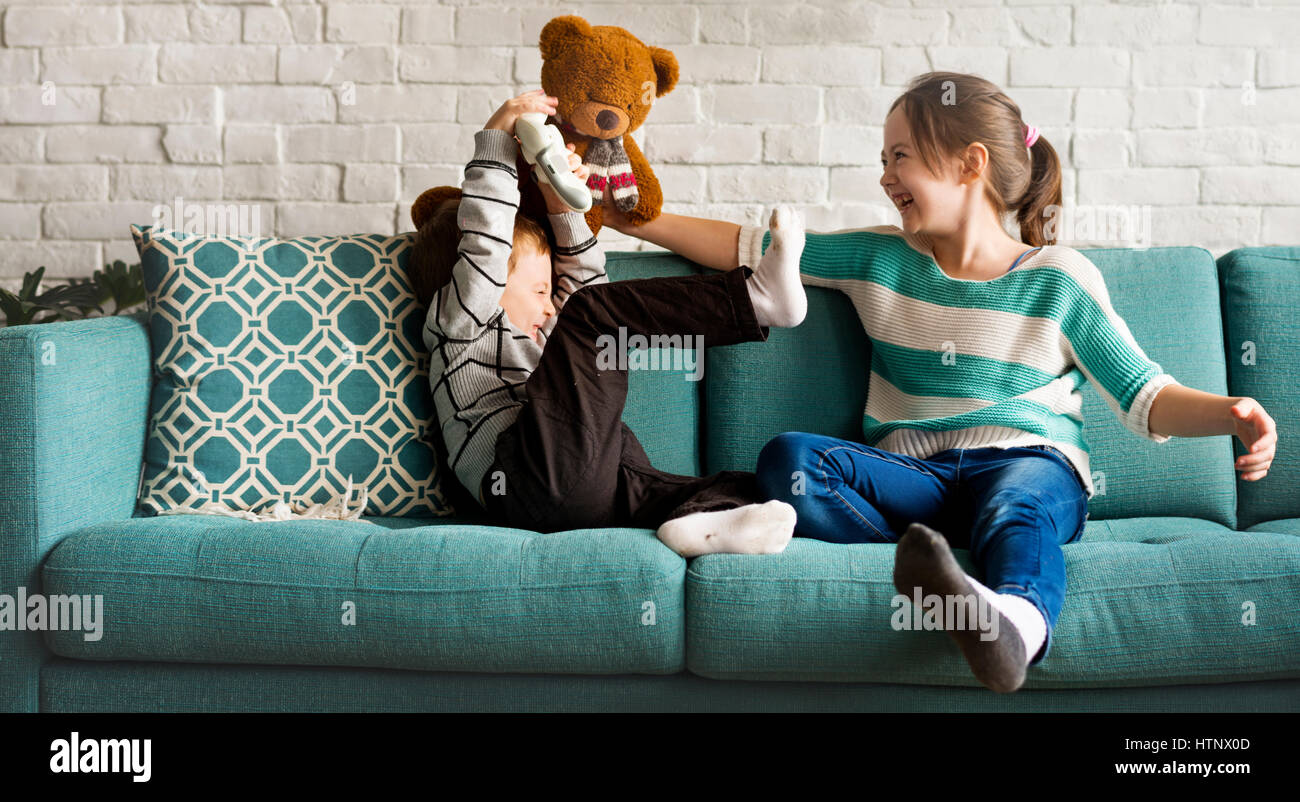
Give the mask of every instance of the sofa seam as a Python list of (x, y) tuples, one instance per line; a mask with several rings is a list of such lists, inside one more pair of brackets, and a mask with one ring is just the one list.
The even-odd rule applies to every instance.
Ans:
[[(417, 589), (386, 587), (367, 587), (281, 582), (159, 572), (137, 571), (117, 571), (105, 569), (85, 569), (44, 566), (41, 571), (94, 578), (123, 577), (151, 577), (205, 581), (237, 585), (303, 588), (310, 588), (326, 590), (349, 590), (426, 593), (470, 593), (488, 590), (509, 590), (522, 587), (540, 589), (567, 587), (574, 588), (595, 588), (609, 586), (626, 587), (629, 578), (625, 577), (580, 584), (562, 585), (531, 585), (505, 584), (497, 586), (462, 589), (435, 589), (425, 588)], [(674, 575), (660, 575), (653, 581), (672, 580)]]

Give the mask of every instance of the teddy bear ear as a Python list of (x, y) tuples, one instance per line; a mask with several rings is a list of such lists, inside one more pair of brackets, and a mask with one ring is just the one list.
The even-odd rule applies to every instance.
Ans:
[(543, 28), (540, 35), (539, 44), (543, 60), (550, 60), (558, 58), (564, 53), (579, 43), (590, 38), (594, 33), (589, 23), (582, 17), (575, 15), (566, 15), (552, 18)]
[(440, 186), (424, 190), (411, 207), (411, 217), (417, 232), (429, 216), (443, 201), (450, 199), (460, 199), (462, 195), (462, 188), (449, 186)]
[(679, 74), (678, 62), (673, 52), (666, 49), (652, 46), (650, 49), (652, 61), (656, 72), (657, 84), (656, 96), (661, 96), (671, 91), (676, 85)]

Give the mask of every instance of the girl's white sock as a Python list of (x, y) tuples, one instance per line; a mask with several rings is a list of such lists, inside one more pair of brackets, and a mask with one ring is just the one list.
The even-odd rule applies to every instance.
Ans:
[(1034, 604), (1021, 596), (1005, 593), (999, 593), (987, 587), (970, 575), (966, 574), (967, 581), (1014, 625), (1026, 648), (1025, 664), (1027, 665), (1043, 645), (1046, 637), (1046, 622), (1041, 613)]
[(769, 245), (747, 282), (750, 298), (756, 314), (758, 325), (787, 328), (799, 325), (806, 315), (807, 307), (806, 295), (800, 277), (799, 264), (805, 241), (803, 222), (794, 210), (786, 206), (777, 206), (772, 211), (769, 227), (771, 237)]
[(797, 516), (794, 507), (777, 499), (761, 504), (752, 504), (725, 510), (694, 513), (667, 521), (659, 527), (657, 533), (660, 540), (680, 555), (687, 558), (709, 553), (772, 554), (782, 552), (792, 538)]

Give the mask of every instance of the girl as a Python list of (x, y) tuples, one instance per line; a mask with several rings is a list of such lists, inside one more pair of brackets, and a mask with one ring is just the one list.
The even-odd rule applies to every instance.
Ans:
[[(423, 337), (431, 355), (430, 380), (448, 463), (463, 486), (500, 525), (545, 532), (584, 527), (629, 525), (656, 528), (661, 541), (685, 557), (711, 552), (774, 553), (783, 550), (794, 532), (795, 511), (787, 502), (764, 499), (752, 473), (729, 471), (702, 478), (667, 474), (653, 468), (634, 434), (621, 420), (628, 387), (627, 367), (611, 369), (601, 361), (600, 337), (624, 330), (627, 338), (693, 333), (710, 346), (766, 340), (770, 326), (795, 326), (805, 316), (806, 300), (797, 269), (804, 236), (798, 220), (779, 207), (772, 217), (773, 245), (753, 271), (608, 283), (604, 254), (581, 213), (570, 211), (545, 183), (542, 188), (556, 242), (553, 255), (541, 227), (517, 214), (519, 203), (515, 122), (520, 114), (534, 111), (555, 115), (558, 101), (535, 90), (505, 102), (475, 136), (475, 148), (459, 198), (446, 198), (421, 221), (408, 267), (418, 300), (429, 309)], [(589, 172), (575, 152), (568, 158), (580, 180)]]
[[(798, 510), (797, 534), (832, 542), (896, 542), (894, 579), (897, 591), (911, 600), (917, 591), (993, 610), (988, 632), (944, 622), (980, 683), (999, 692), (1015, 691), (1023, 683), (1027, 667), (1045, 659), (1066, 592), (1062, 546), (1081, 537), (1093, 488), (1082, 427), (1080, 385), (1086, 376), (1130, 431), (1159, 443), (1178, 436), (1238, 435), (1249, 452), (1236, 463), (1246, 481), (1264, 477), (1272, 460), (1277, 433), (1271, 417), (1251, 398), (1221, 396), (1184, 387), (1147, 357), (1112, 307), (1099, 270), (1077, 249), (1055, 245), (1045, 218), (1060, 209), (1061, 172), (1056, 152), (998, 87), (975, 75), (930, 73), (917, 77), (891, 107), (884, 125), (881, 186), (901, 214), (903, 225), (809, 234), (800, 267), (803, 283), (842, 290), (853, 300), (874, 348), (861, 443), (790, 431), (771, 440), (758, 455), (758, 479), (769, 497), (788, 501)], [(671, 249), (699, 263), (725, 271), (759, 257), (768, 238), (763, 229), (665, 214), (638, 229), (607, 213), (608, 225)], [(969, 550), (983, 581), (961, 571), (947, 541)], [(1000, 218), (1014, 212), (1021, 239), (1007, 235)]]

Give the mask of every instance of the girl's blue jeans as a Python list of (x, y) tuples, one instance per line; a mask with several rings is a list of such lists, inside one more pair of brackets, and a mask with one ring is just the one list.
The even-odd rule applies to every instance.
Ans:
[(790, 431), (773, 438), (760, 452), (756, 473), (760, 487), (769, 498), (789, 502), (798, 513), (795, 535), (839, 543), (896, 542), (914, 521), (942, 532), (953, 547), (968, 548), (987, 588), (1027, 598), (1042, 613), (1047, 624), (1047, 639), (1030, 665), (1040, 662), (1050, 651), (1053, 631), (1063, 604), (1066, 578), (1061, 545), (1079, 540), (1087, 518), (1087, 493), (1073, 466), (1059, 450), (1046, 445), (1006, 448), (949, 449), (923, 460), (832, 437)]

